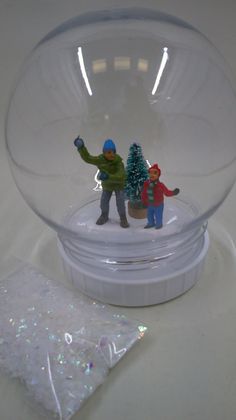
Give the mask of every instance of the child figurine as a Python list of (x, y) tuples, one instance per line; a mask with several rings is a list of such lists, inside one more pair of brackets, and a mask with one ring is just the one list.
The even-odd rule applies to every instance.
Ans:
[(84, 144), (83, 139), (78, 136), (75, 140), (74, 143), (82, 159), (86, 162), (97, 166), (100, 171), (98, 179), (102, 181), (102, 193), (100, 205), (101, 210), (101, 214), (96, 223), (98, 225), (103, 225), (108, 221), (109, 213), (109, 204), (113, 191), (115, 192), (117, 209), (120, 217), (120, 225), (123, 229), (129, 227), (126, 215), (124, 191), (126, 176), (124, 165), (121, 157), (116, 152), (116, 146), (112, 139), (108, 139), (104, 142), (103, 153), (98, 156), (91, 156)]
[(179, 194), (179, 189), (169, 190), (164, 184), (159, 181), (161, 171), (156, 163), (148, 169), (149, 175), (149, 180), (145, 181), (143, 187), (141, 198), (143, 203), (147, 208), (147, 214), (148, 224), (143, 228), (150, 228), (154, 227), (158, 229), (162, 228), (163, 224), (164, 196), (174, 196)]

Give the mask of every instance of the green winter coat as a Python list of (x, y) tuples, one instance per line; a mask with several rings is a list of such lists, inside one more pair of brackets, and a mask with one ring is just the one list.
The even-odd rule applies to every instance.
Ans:
[(110, 161), (105, 158), (103, 154), (96, 156), (91, 156), (85, 146), (84, 146), (78, 150), (82, 159), (86, 162), (90, 164), (96, 165), (100, 171), (105, 173), (109, 175), (108, 179), (102, 182), (102, 186), (103, 190), (110, 191), (119, 190), (123, 190), (125, 186), (126, 176), (124, 165), (121, 157), (116, 153), (114, 160)]

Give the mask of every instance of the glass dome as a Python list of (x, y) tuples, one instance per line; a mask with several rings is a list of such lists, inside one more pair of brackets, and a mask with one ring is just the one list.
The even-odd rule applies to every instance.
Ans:
[[(150, 269), (157, 268), (157, 261), (171, 257), (176, 271), (178, 265), (177, 258), (180, 254), (186, 258), (190, 248), (196, 247), (205, 230), (207, 220), (224, 200), (234, 184), (236, 173), (235, 159), (236, 155), (236, 99), (224, 61), (218, 52), (202, 34), (187, 23), (155, 11), (139, 9), (127, 9), (90, 13), (71, 20), (48, 34), (33, 51), (24, 66), (11, 99), (6, 124), (6, 136), (12, 171), (17, 185), (30, 207), (47, 223), (57, 231), (64, 249), (73, 261), (95, 265), (97, 270), (117, 271), (118, 267), (123, 270), (131, 262), (140, 268), (148, 262)], [(101, 154), (105, 138), (111, 138), (115, 142), (117, 151), (126, 166), (130, 145), (135, 142), (141, 145), (144, 156), (149, 165), (157, 163), (161, 170), (161, 180), (171, 189), (180, 188), (180, 195), (165, 200), (163, 228), (158, 231), (142, 229), (145, 221), (129, 218), (130, 229), (123, 230), (116, 222), (117, 217), (115, 205), (111, 203), (110, 223), (102, 227), (95, 224), (99, 211), (101, 185), (97, 175), (97, 168), (82, 161), (73, 144), (79, 133), (92, 156)]]

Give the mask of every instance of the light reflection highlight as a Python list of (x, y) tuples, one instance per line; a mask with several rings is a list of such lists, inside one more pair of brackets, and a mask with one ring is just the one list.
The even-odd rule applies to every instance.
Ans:
[(107, 69), (107, 63), (105, 59), (97, 59), (99, 60), (94, 60), (92, 64), (93, 72), (95, 74), (105, 72)]
[(114, 66), (115, 70), (129, 70), (131, 67), (131, 61), (130, 57), (115, 57), (114, 62)]
[(95, 191), (102, 191), (102, 183), (98, 178), (98, 176), (100, 172), (100, 170), (97, 170), (96, 175), (95, 173), (94, 179), (96, 183), (96, 186), (92, 189)]
[(156, 95), (155, 94), (160, 83), (161, 78), (163, 74), (166, 64), (169, 58), (168, 49), (166, 46), (163, 50), (163, 54), (161, 62), (157, 75), (155, 83), (152, 91), (152, 95)]
[(65, 338), (65, 342), (66, 340), (67, 344), (71, 344), (73, 340), (72, 335), (66, 332), (64, 336)]
[(92, 92), (89, 82), (85, 67), (83, 56), (82, 49), (80, 46), (78, 49), (77, 55), (78, 53), (78, 58), (82, 75), (88, 92), (91, 97), (93, 93)]
[(137, 69), (142, 72), (147, 72), (148, 70), (149, 65), (148, 60), (144, 59), (139, 58), (141, 59), (138, 60)]

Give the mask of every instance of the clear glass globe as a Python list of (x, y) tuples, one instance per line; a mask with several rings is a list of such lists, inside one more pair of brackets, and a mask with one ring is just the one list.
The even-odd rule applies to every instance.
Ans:
[[(140, 269), (147, 263), (150, 270), (162, 269), (167, 260), (174, 272), (178, 267), (179, 256), (182, 255), (181, 265), (191, 249), (198, 249), (208, 219), (223, 201), (233, 186), (236, 175), (236, 99), (224, 61), (217, 51), (202, 34), (187, 23), (155, 11), (136, 9), (127, 9), (92, 13), (77, 17), (49, 33), (34, 49), (24, 66), (11, 99), (6, 124), (6, 139), (12, 170), (17, 186), (30, 206), (46, 223), (57, 231), (64, 250), (75, 263), (94, 266), (94, 270), (113, 274), (120, 270), (130, 270), (130, 262), (135, 269), (134, 277), (142, 276)], [(109, 138), (115, 142), (117, 153), (122, 157), (125, 167), (131, 143), (138, 143), (149, 166), (157, 163), (161, 170), (161, 180), (169, 189), (180, 188), (180, 195), (165, 198), (163, 229), (157, 230), (144, 230), (145, 220), (128, 217), (130, 229), (122, 229), (119, 225), (119, 218), (113, 196), (110, 205), (109, 223), (103, 226), (95, 225), (100, 212), (101, 183), (98, 179), (96, 166), (87, 164), (82, 160), (73, 143), (78, 134), (82, 137), (90, 155), (101, 155), (104, 141)]]

